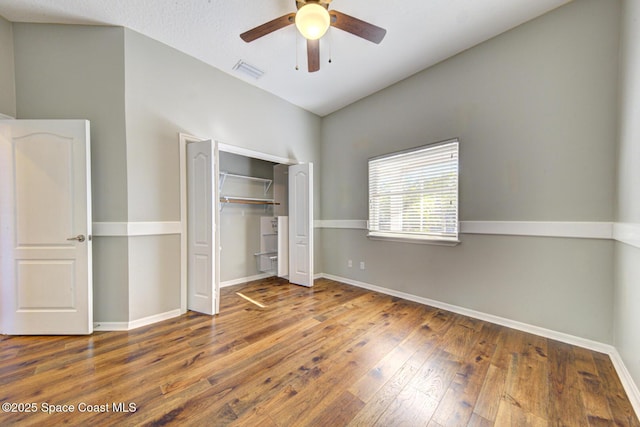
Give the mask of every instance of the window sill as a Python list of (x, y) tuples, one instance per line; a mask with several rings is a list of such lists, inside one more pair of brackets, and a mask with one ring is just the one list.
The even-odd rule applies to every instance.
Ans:
[(449, 246), (451, 247), (459, 245), (462, 242), (459, 240), (435, 239), (421, 238), (415, 238), (395, 236), (390, 236), (368, 233), (367, 237), (372, 240), (380, 240), (387, 241), (404, 243), (421, 244), (443, 246)]

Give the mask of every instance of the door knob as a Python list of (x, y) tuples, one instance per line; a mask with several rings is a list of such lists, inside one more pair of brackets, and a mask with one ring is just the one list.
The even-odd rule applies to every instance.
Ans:
[(85, 241), (85, 236), (81, 234), (78, 235), (78, 236), (70, 238), (67, 238), (67, 241), (73, 241), (75, 240), (81, 243)]

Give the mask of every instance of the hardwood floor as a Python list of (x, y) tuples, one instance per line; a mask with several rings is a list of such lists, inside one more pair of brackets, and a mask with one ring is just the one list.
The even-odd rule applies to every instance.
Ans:
[[(194, 313), (128, 332), (97, 332), (87, 337), (0, 337), (0, 398), (4, 411), (0, 413), (0, 425), (172, 425), (315, 426), (561, 426), (640, 426), (608, 356), (438, 309), (323, 279), (310, 289), (273, 279), (222, 289), (221, 314), (214, 318)], [(237, 295), (236, 291), (267, 307), (262, 308)], [(74, 412), (43, 413), (72, 409), (61, 405), (73, 405)]]

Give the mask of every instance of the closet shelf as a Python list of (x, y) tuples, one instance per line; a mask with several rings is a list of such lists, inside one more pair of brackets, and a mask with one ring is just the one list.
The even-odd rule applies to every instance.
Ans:
[(266, 194), (274, 181), (270, 179), (248, 176), (235, 174), (223, 171), (219, 172), (220, 180), (219, 187), (221, 191), (227, 178), (237, 178), (243, 180), (262, 182), (264, 185), (264, 193)]
[(227, 196), (220, 196), (220, 202), (223, 203), (249, 204), (262, 205), (280, 205), (280, 203), (276, 202), (272, 199), (254, 198), (241, 197)]
[(255, 253), (257, 266), (258, 270), (264, 272), (275, 273), (277, 272), (278, 252), (263, 252)]

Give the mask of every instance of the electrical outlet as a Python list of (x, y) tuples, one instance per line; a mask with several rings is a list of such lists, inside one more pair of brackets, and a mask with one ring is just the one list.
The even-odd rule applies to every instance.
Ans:
[(360, 263), (360, 268), (361, 270), (365, 270), (365, 263), (366, 262), (362, 261)]
[(350, 269), (353, 265), (353, 263), (351, 259), (349, 259), (347, 263), (347, 265)]

